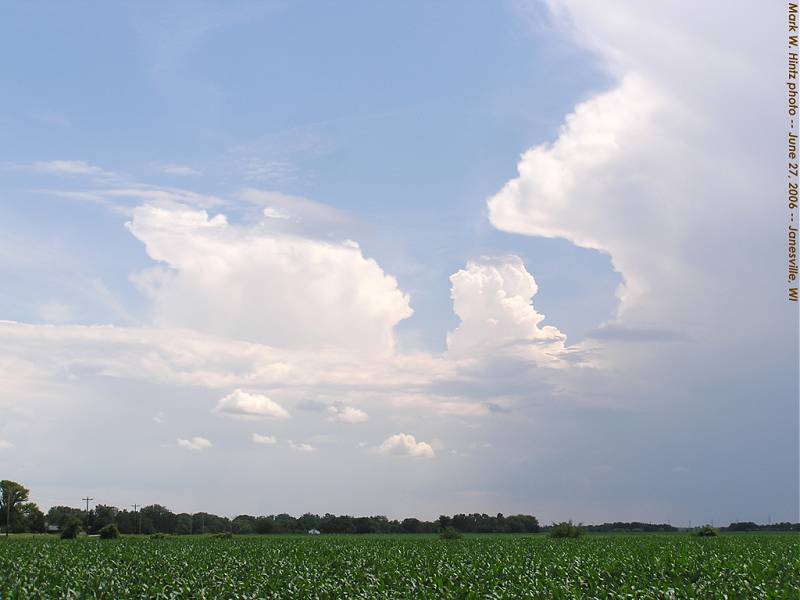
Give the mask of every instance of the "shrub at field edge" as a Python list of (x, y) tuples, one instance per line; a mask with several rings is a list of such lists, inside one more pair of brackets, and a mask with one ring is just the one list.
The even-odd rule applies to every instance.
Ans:
[(80, 522), (76, 519), (73, 518), (66, 524), (60, 535), (60, 539), (75, 539), (80, 531)]
[(460, 539), (464, 536), (453, 527), (445, 527), (439, 534), (440, 539), (447, 540), (455, 540)]
[(99, 537), (102, 539), (114, 539), (119, 538), (120, 534), (119, 530), (115, 524), (111, 523), (103, 527), (99, 531)]
[(718, 535), (718, 531), (709, 525), (705, 525), (694, 532), (694, 535), (698, 537), (715, 537)]
[(579, 526), (573, 525), (572, 521), (568, 521), (552, 525), (549, 532), (549, 538), (576, 538), (580, 536), (582, 532)]

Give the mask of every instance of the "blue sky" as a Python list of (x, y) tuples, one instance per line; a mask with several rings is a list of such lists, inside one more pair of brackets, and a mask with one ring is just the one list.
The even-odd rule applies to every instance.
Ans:
[[(14, 2), (3, 9), (0, 98), (0, 319), (7, 321), (0, 337), (8, 398), (0, 403), (2, 451), (42, 505), (69, 503), (80, 488), (119, 506), (148, 497), (179, 509), (261, 513), (303, 510), (428, 515), (465, 510), (534, 512), (548, 518), (681, 520), (797, 518), (797, 311), (780, 298), (781, 213), (758, 209), (757, 194), (776, 189), (778, 115), (757, 126), (739, 122), (732, 140), (729, 125), (742, 114), (779, 114), (777, 94), (758, 95), (758, 70), (776, 21), (765, 19), (752, 47), (723, 62), (719, 55), (726, 39), (710, 7), (689, 24), (678, 2), (655, 24), (632, 2), (616, 1), (605, 10), (575, 0), (540, 2), (337, 3), (302, 2), (51, 4)], [(240, 499), (198, 498), (198, 485), (209, 473), (229, 483)], [(333, 467), (346, 470), (355, 498), (329, 484)], [(283, 490), (264, 499), (273, 471), (293, 473)], [(731, 27), (747, 28), (748, 16), (735, 9)], [(109, 471), (121, 460), (136, 480)], [(245, 464), (257, 465), (266, 475), (253, 481)], [(254, 443), (252, 433), (276, 438), (275, 444)], [(698, 52), (717, 68), (698, 69)], [(376, 476), (381, 493), (361, 483)], [(751, 490), (771, 489), (769, 502)], [(115, 448), (99, 458), (104, 439)], [(65, 464), (81, 466), (64, 478)]]
[[(443, 344), (444, 331), (455, 322), (450, 309), (447, 276), (474, 254), (506, 252), (561, 256), (570, 269), (541, 267), (538, 278), (547, 285), (540, 302), (575, 337), (611, 315), (617, 278), (606, 259), (557, 241), (533, 240), (497, 232), (486, 221), (485, 199), (514, 173), (515, 159), (532, 141), (554, 136), (566, 108), (608, 82), (591, 57), (558, 39), (546, 26), (547, 12), (538, 7), (529, 18), (515, 5), (492, 7), (481, 3), (421, 5), (413, 9), (365, 3), (348, 11), (320, 3), (248, 4), (232, 9), (209, 6), (190, 15), (178, 3), (170, 10), (119, 5), (81, 12), (67, 6), (15, 6), (19, 14), (8, 19), (7, 90), (3, 135), (15, 143), (5, 145), (7, 162), (54, 160), (69, 156), (153, 185), (200, 188), (204, 193), (225, 195), (247, 186), (272, 189), (329, 203), (359, 219), (359, 242), (408, 288), (415, 289), (415, 320), (401, 326), (435, 347)], [(92, 242), (90, 247), (114, 245), (115, 261), (105, 270), (89, 256), (80, 257), (91, 273), (118, 280), (120, 255), (140, 266), (141, 247), (107, 232), (118, 229), (125, 216), (105, 214), (95, 206), (55, 205), (42, 191), (54, 182), (38, 173), (6, 173), (12, 190), (29, 198), (23, 205), (11, 205), (8, 219), (38, 233), (49, 223), (64, 236)], [(30, 317), (19, 304), (30, 306), (15, 292), (9, 318)], [(171, 164), (194, 170), (197, 176), (161, 172)], [(124, 275), (114, 291), (131, 294)]]

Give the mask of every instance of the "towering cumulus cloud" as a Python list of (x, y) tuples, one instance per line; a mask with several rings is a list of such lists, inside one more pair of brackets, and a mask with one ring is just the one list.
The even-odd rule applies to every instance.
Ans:
[[(657, 20), (647, 5), (629, 0), (601, 3), (578, 0), (550, 0), (557, 21), (582, 44), (598, 55), (613, 80), (608, 90), (581, 103), (568, 115), (555, 142), (537, 145), (524, 153), (518, 164), (518, 175), (488, 201), (490, 221), (501, 230), (529, 235), (564, 238), (580, 246), (606, 251), (625, 281), (620, 291), (620, 317), (630, 326), (644, 328), (655, 326), (709, 330), (716, 319), (730, 320), (737, 310), (720, 310), (730, 277), (742, 278), (741, 265), (770, 264), (764, 243), (755, 244), (746, 251), (734, 241), (743, 235), (765, 237), (767, 213), (753, 199), (774, 188), (775, 178), (765, 177), (777, 132), (771, 122), (740, 118), (746, 114), (780, 114), (771, 96), (756, 91), (768, 85), (757, 65), (774, 60), (764, 53), (769, 28), (749, 27), (753, 12), (743, 4), (725, 4), (725, 19), (719, 19), (720, 6), (712, 3), (699, 4), (690, 21), (681, 2), (660, 6)], [(745, 277), (751, 284), (735, 293), (750, 295), (755, 280), (767, 283), (763, 269), (751, 269)], [(747, 45), (730, 44), (732, 30), (746, 31)]]
[(616, 268), (624, 274), (626, 282), (622, 298), (628, 301), (639, 292), (648, 271), (658, 265), (643, 263), (644, 256), (632, 248), (640, 232), (657, 239), (665, 234), (663, 214), (673, 208), (673, 203), (647, 203), (647, 187), (654, 182), (642, 176), (653, 159), (646, 151), (651, 138), (661, 99), (653, 87), (638, 75), (632, 74), (625, 77), (617, 88), (581, 104), (568, 116), (558, 139), (553, 144), (543, 144), (526, 151), (518, 164), (519, 176), (509, 182), (488, 203), (491, 222), (497, 227), (510, 232), (547, 237), (563, 237), (580, 246), (609, 252)]
[(127, 228), (145, 245), (148, 256), (164, 265), (139, 273), (134, 280), (155, 302), (155, 319), (161, 325), (175, 326), (287, 348), (332, 346), (357, 352), (388, 353), (394, 348), (393, 327), (412, 314), (408, 296), (399, 290), (396, 279), (384, 273), (374, 260), (365, 258), (354, 242), (334, 243), (270, 232), (263, 225), (249, 228), (230, 224), (223, 215), (209, 216), (205, 211), (179, 206), (168, 207), (146, 205), (136, 208)]
[(500, 348), (515, 348), (518, 353), (553, 358), (564, 349), (565, 336), (556, 328), (551, 326), (538, 326), (545, 317), (536, 311), (530, 301), (539, 289), (536, 283), (518, 256), (502, 256), (471, 261), (462, 269), (451, 276), (454, 311), (461, 320), (457, 328), (448, 335), (447, 342), (448, 350), (453, 354), (479, 353)]

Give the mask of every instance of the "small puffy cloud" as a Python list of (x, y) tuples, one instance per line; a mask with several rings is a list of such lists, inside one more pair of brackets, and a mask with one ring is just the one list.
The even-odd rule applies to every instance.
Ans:
[(275, 436), (263, 435), (257, 433), (253, 433), (251, 437), (253, 443), (264, 445), (273, 445), (277, 443), (277, 440)]
[(9, 441), (0, 439), (0, 450), (12, 448), (15, 445)]
[(466, 267), (451, 276), (454, 310), (462, 322), (447, 337), (448, 351), (458, 354), (472, 353), (504, 347), (517, 346), (523, 352), (552, 358), (564, 350), (565, 335), (553, 326), (539, 327), (545, 316), (536, 312), (531, 302), (538, 289), (537, 284), (518, 256), (509, 255), (498, 257), (485, 257), (477, 261), (468, 262)]
[(379, 453), (390, 455), (406, 455), (418, 458), (435, 458), (435, 453), (433, 447), (428, 443), (422, 441), (418, 442), (412, 434), (399, 433), (389, 437), (383, 442), (379, 448)]
[(364, 411), (354, 407), (348, 406), (338, 407), (340, 406), (331, 406), (327, 409), (330, 414), (330, 420), (351, 424), (366, 422), (368, 419), (368, 414)]
[(153, 418), (153, 421), (158, 424), (163, 424), (165, 420), (165, 415), (163, 411), (159, 411)]
[(304, 453), (308, 453), (313, 452), (317, 449), (311, 445), (307, 443), (296, 443), (289, 439), (288, 443), (289, 447), (294, 451)]
[(212, 412), (218, 414), (229, 417), (255, 419), (285, 419), (290, 417), (289, 412), (276, 402), (264, 395), (246, 392), (240, 389), (236, 390), (220, 399)]
[(213, 445), (208, 439), (199, 436), (195, 436), (189, 439), (178, 438), (177, 441), (178, 446), (185, 449), (198, 451), (209, 448)]

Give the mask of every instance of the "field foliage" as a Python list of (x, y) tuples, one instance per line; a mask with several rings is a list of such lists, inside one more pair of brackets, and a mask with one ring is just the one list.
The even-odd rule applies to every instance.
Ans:
[(4, 599), (69, 598), (127, 599), (132, 598), (292, 598), (424, 598), (649, 599), (684, 598), (797, 599), (800, 586), (800, 541), (795, 534), (737, 534), (705, 539), (687, 535), (585, 535), (577, 539), (552, 539), (545, 536), (468, 536), (456, 541), (439, 540), (436, 536), (316, 536), (236, 537), (229, 539), (206, 537), (125, 537), (109, 541), (85, 537), (67, 541), (45, 536), (0, 540), (0, 597)]

